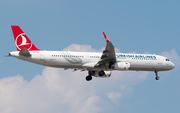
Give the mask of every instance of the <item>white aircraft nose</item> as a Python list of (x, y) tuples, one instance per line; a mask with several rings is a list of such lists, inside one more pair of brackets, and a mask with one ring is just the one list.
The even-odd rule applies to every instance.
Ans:
[(171, 69), (174, 69), (175, 68), (175, 64), (171, 62)]

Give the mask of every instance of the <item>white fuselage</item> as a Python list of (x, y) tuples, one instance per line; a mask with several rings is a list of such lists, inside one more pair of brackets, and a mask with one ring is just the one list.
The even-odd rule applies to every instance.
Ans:
[[(102, 53), (90, 52), (80, 52), (60, 51), (29, 51), (31, 55), (31, 56), (28, 57), (20, 55), (18, 51), (14, 51), (16, 52), (10, 52), (9, 55), (27, 61), (38, 64), (46, 66), (61, 68), (69, 69), (69, 68), (85, 70), (101, 70), (101, 68), (99, 67), (94, 67), (101, 59)], [(174, 64), (165, 57), (159, 55), (145, 54), (136, 54), (120, 53), (116, 53), (116, 61), (119, 62), (126, 62), (130, 63), (130, 68), (127, 70), (144, 71), (164, 71), (173, 69), (175, 67)], [(115, 69), (110, 69), (107, 67), (103, 69), (107, 71), (117, 70)]]

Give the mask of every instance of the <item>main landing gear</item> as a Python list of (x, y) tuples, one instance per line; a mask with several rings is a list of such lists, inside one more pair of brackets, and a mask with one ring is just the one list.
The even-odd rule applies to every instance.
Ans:
[(86, 80), (88, 81), (92, 80), (92, 76), (91, 75), (87, 75), (89, 76), (86, 76)]
[(88, 81), (92, 80), (92, 71), (88, 71), (88, 76), (86, 76), (86, 80)]
[(161, 78), (158, 76), (158, 71), (155, 71), (156, 76), (155, 79), (158, 80)]
[(102, 70), (100, 71), (99, 71), (98, 75), (100, 76), (104, 76), (105, 74), (106, 73)]

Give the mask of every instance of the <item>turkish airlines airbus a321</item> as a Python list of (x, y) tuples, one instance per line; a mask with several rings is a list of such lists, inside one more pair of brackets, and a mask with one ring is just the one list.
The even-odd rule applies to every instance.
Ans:
[(124, 71), (132, 70), (137, 71), (154, 71), (156, 76), (155, 79), (159, 81), (158, 71), (165, 71), (173, 69), (175, 66), (169, 59), (163, 56), (150, 54), (141, 54), (119, 53), (115, 53), (115, 50), (113, 45), (107, 37), (103, 31), (103, 34), (107, 43), (105, 50), (101, 53), (91, 52), (81, 52), (59, 51), (42, 51), (35, 47), (35, 46), (20, 28), (19, 26), (13, 25), (11, 25), (14, 37), (16, 48), (17, 46), (17, 51), (11, 52), (9, 53), (9, 57), (10, 56), (23, 60), (42, 65), (52, 67), (68, 69), (74, 69), (74, 71), (79, 70), (83, 71), (87, 70), (88, 72), (88, 76), (86, 76), (86, 80), (89, 81), (92, 79), (92, 76), (105, 78), (111, 76), (111, 71), (115, 70)]

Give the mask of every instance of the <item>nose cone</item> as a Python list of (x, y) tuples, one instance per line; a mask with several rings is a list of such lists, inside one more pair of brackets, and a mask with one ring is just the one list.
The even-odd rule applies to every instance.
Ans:
[(175, 64), (171, 62), (170, 67), (172, 69), (176, 68), (175, 67)]

